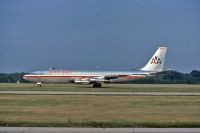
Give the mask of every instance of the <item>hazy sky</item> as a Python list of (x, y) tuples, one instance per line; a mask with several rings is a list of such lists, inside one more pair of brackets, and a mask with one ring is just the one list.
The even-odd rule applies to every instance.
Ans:
[(0, 0), (0, 72), (26, 72), (38, 70), (44, 70), (53, 67), (60, 69), (87, 70), (129, 70), (132, 68), (138, 69), (145, 65), (159, 46), (168, 46), (168, 51), (165, 63), (165, 68), (172, 69), (183, 72), (188, 72), (194, 69), (200, 70), (200, 0)]

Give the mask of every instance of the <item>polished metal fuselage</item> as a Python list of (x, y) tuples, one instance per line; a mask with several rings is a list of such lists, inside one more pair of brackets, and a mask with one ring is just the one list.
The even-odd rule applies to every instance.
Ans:
[(89, 80), (95, 78), (93, 79), (100, 78), (104, 79), (107, 77), (116, 77), (114, 78), (110, 78), (109, 81), (109, 82), (114, 83), (118, 83), (129, 82), (136, 79), (144, 78), (150, 74), (149, 72), (137, 71), (74, 71), (56, 70), (49, 70), (47, 71), (39, 71), (28, 74), (23, 77), (24, 79), (32, 82), (36, 82), (59, 83), (65, 83), (72, 82), (76, 80), (89, 81)]

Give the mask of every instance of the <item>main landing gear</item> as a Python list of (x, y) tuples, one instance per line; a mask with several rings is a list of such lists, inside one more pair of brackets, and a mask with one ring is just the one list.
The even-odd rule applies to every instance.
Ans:
[(101, 83), (95, 83), (94, 82), (93, 87), (101, 88), (102, 87)]

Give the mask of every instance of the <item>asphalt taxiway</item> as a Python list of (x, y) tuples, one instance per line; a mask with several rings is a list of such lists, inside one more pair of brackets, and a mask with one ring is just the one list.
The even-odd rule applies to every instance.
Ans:
[(76, 92), (60, 91), (0, 91), (0, 95), (6, 94), (10, 95), (8, 94), (19, 95), (109, 95), (116, 96), (114, 95), (119, 96), (200, 96), (200, 93), (188, 92)]
[(53, 128), (55, 127), (0, 127), (0, 133), (200, 133), (200, 128), (66, 128), (60, 127), (62, 128), (57, 127)]

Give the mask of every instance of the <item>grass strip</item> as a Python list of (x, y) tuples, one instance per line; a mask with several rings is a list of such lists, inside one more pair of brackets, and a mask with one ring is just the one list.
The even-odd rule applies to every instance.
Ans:
[(125, 128), (131, 127), (138, 128), (199, 128), (200, 126), (200, 122), (154, 122), (136, 121), (90, 121), (74, 122), (70, 120), (69, 120), (65, 122), (49, 122), (25, 121), (19, 121), (21, 122), (13, 121), (0, 121), (0, 126), (15, 127), (90, 127), (109, 128), (114, 128), (118, 127)]

